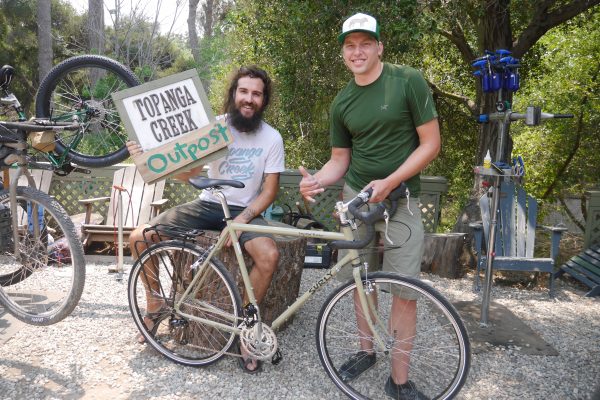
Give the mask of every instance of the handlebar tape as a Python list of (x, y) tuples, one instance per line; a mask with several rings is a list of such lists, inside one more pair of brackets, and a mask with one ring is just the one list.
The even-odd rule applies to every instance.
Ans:
[[(348, 206), (348, 211), (356, 218), (364, 222), (367, 227), (367, 232), (364, 238), (360, 240), (348, 241), (333, 241), (329, 243), (329, 246), (335, 249), (358, 249), (366, 247), (372, 240), (375, 234), (374, 224), (378, 221), (383, 220), (386, 208), (384, 204), (380, 203), (372, 210), (364, 212), (357, 210), (369, 200), (363, 201), (360, 197), (356, 197)], [(408, 190), (405, 184), (402, 183), (388, 195), (387, 199), (390, 200), (390, 207), (388, 213), (391, 216), (396, 212), (398, 200), (407, 196)], [(366, 192), (371, 196), (373, 188), (369, 188)]]

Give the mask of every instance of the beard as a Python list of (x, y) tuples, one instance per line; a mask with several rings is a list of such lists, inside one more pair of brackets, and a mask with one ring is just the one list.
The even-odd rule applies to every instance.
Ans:
[(260, 125), (264, 109), (256, 109), (252, 117), (248, 118), (242, 115), (238, 108), (234, 104), (229, 107), (227, 119), (228, 119), (229, 123), (239, 131), (248, 133), (256, 131)]

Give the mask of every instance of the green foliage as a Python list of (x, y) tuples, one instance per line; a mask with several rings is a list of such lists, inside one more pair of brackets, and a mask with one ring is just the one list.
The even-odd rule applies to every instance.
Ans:
[[(16, 77), (11, 85), (11, 89), (20, 100), (28, 115), (32, 115), (33, 100), (39, 84), (37, 60), (38, 49), (37, 44), (37, 23), (36, 19), (37, 7), (37, 2), (33, 0), (0, 0), (0, 7), (0, 56), (0, 65), (8, 64), (13, 66), (16, 70)], [(52, 29), (53, 35), (56, 39), (53, 48), (55, 58), (60, 60), (70, 53), (71, 49), (65, 46), (66, 38), (77, 36), (80, 30), (82, 18), (78, 17), (72, 7), (59, 0), (52, 0)]]
[[(597, 131), (600, 124), (599, 74), (600, 64), (597, 57), (600, 52), (600, 14), (596, 12), (583, 15), (548, 32), (537, 44), (534, 53), (539, 55), (539, 68), (532, 71), (526, 86), (515, 97), (514, 109), (521, 110), (531, 104), (542, 107), (544, 111), (555, 113), (572, 113), (576, 118), (563, 120), (549, 120), (537, 127), (527, 127), (521, 124), (514, 124), (513, 130), (514, 146), (513, 154), (521, 154), (526, 161), (527, 179), (527, 186), (530, 191), (539, 197), (545, 196), (546, 200), (554, 200), (561, 192), (582, 193), (591, 186), (600, 184), (600, 175), (597, 170), (600, 165), (600, 136)], [(568, 166), (562, 175), (557, 175), (567, 162)], [(555, 186), (551, 193), (546, 193), (555, 180)]]
[(275, 83), (276, 97), (266, 119), (282, 133), (286, 146), (286, 166), (294, 168), (300, 165), (318, 169), (330, 156), (328, 127), (329, 107), (337, 93), (351, 78), (342, 61), (337, 36), (344, 18), (360, 11), (374, 15), (381, 23), (386, 59), (397, 61), (406, 59), (403, 52), (416, 51), (426, 27), (420, 25), (418, 2), (414, 0), (403, 0), (395, 2), (379, 2), (365, 1), (348, 4), (332, 0), (291, 2), (280, 0), (270, 0), (258, 2), (244, 0), (236, 2), (237, 6), (228, 16), (230, 43), (231, 64), (221, 70), (221, 80), (225, 77), (232, 65), (257, 64), (269, 71)]

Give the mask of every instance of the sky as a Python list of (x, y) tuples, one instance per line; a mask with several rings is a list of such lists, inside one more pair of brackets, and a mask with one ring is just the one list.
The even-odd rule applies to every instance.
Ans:
[[(122, 15), (128, 15), (132, 9), (138, 7), (138, 10), (143, 10), (143, 14), (147, 16), (154, 16), (158, 5), (160, 5), (159, 21), (161, 33), (167, 33), (175, 18), (175, 23), (173, 27), (173, 32), (181, 34), (187, 33), (187, 24), (188, 4), (187, 0), (179, 0), (181, 3), (178, 10), (178, 14), (175, 16), (175, 6), (176, 0), (120, 0), (122, 5), (123, 10), (121, 11)], [(104, 18), (106, 25), (112, 25), (112, 17), (109, 10), (114, 9), (118, 0), (104, 0), (104, 6), (105, 13)], [(80, 14), (88, 9), (88, 0), (65, 0), (73, 6)]]

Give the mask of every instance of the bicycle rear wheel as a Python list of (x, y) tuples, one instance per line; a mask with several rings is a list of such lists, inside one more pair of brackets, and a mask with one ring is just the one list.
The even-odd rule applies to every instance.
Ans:
[(69, 121), (78, 120), (83, 124), (79, 131), (65, 131), (57, 133), (56, 152), (61, 154), (68, 150), (70, 160), (80, 165), (95, 168), (113, 165), (126, 159), (129, 155), (125, 145), (127, 134), (118, 113), (111, 94), (140, 84), (136, 76), (125, 66), (109, 58), (96, 55), (85, 55), (70, 58), (55, 66), (41, 82), (36, 98), (36, 117), (49, 118), (56, 121)]
[[(238, 290), (229, 274), (219, 260), (213, 259), (203, 270), (199, 270), (200, 262), (206, 255), (206, 251), (198, 245), (176, 240), (170, 240), (153, 245), (143, 252), (132, 268), (128, 285), (129, 306), (135, 323), (147, 342), (160, 353), (175, 362), (190, 366), (204, 366), (214, 363), (226, 354), (236, 340), (236, 335), (183, 317), (175, 311), (174, 305), (181, 297), (195, 275), (201, 274), (193, 298), (186, 299), (181, 308), (182, 312), (234, 327), (238, 325), (240, 320), (241, 298)], [(153, 326), (147, 326), (148, 318), (144, 322), (144, 316), (152, 315)], [(160, 307), (160, 312), (148, 314), (149, 304), (154, 312)]]
[[(470, 343), (463, 323), (453, 306), (437, 291), (419, 280), (402, 277), (396, 274), (378, 272), (369, 275), (368, 281), (363, 278), (363, 286), (372, 291), (367, 296), (374, 305), (373, 319), (379, 321), (376, 328), (385, 345), (382, 350), (374, 342), (372, 334), (365, 331), (359, 335), (354, 303), (355, 281), (349, 282), (332, 293), (323, 305), (317, 321), (316, 333), (318, 353), (325, 370), (336, 385), (348, 396), (355, 399), (387, 399), (385, 385), (391, 370), (392, 356), (399, 363), (408, 361), (400, 356), (409, 354), (410, 367), (408, 377), (426, 398), (447, 399), (456, 395), (465, 382), (470, 366)], [(365, 343), (373, 345), (375, 358), (365, 365), (369, 367), (361, 374), (348, 381), (348, 360), (364, 348)], [(407, 327), (406, 321), (397, 322), (399, 313), (407, 311), (399, 298), (416, 299), (416, 328), (403, 335), (401, 331)], [(366, 361), (361, 357), (357, 357), (355, 366)], [(394, 313), (392, 313), (392, 301), (396, 301)], [(364, 340), (362, 349), (359, 336)]]
[[(19, 239), (18, 248), (19, 254), (15, 254), (12, 236), (3, 242), (0, 251), (0, 303), (18, 319), (33, 325), (50, 325), (63, 319), (72, 312), (81, 297), (85, 279), (85, 263), (82, 245), (76, 234), (74, 225), (60, 204), (45, 193), (29, 187), (17, 187), (17, 212), (18, 226), (10, 229), (17, 230)], [(8, 190), (1, 190), (0, 195), (0, 203), (10, 209), (10, 199)], [(4, 216), (3, 224), (12, 224), (10, 213)]]

